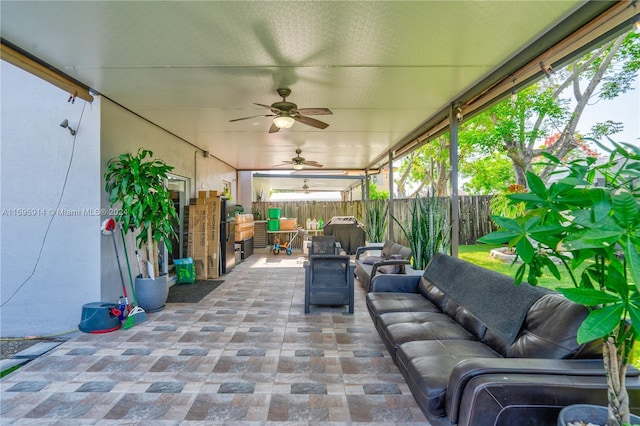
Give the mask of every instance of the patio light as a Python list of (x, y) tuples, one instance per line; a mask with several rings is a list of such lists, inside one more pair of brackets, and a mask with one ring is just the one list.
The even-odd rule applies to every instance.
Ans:
[(76, 130), (75, 130), (70, 127), (67, 119), (65, 119), (60, 125), (61, 127), (66, 128), (69, 130), (72, 136), (75, 135), (76, 135)]
[(292, 127), (295, 122), (294, 118), (292, 118), (289, 114), (285, 113), (281, 113), (276, 117), (274, 118), (273, 122), (275, 126), (281, 129), (289, 128)]

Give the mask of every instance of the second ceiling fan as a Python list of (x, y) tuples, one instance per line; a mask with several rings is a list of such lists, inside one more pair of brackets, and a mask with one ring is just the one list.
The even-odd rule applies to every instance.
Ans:
[(333, 113), (327, 108), (298, 108), (296, 104), (285, 100), (290, 95), (291, 90), (287, 88), (281, 88), (276, 91), (282, 97), (282, 101), (276, 102), (270, 105), (255, 103), (254, 104), (271, 110), (273, 114), (259, 115), (252, 116), (229, 120), (232, 122), (264, 116), (265, 117), (274, 117), (273, 122), (268, 133), (274, 133), (283, 128), (290, 128), (296, 121), (316, 128), (323, 129), (327, 128), (329, 124), (313, 118), (307, 117), (307, 115), (330, 115)]
[(302, 170), (306, 166), (314, 167), (319, 168), (323, 167), (323, 165), (315, 161), (307, 160), (299, 154), (303, 153), (299, 147), (296, 151), (296, 157), (294, 157), (289, 161), (285, 161), (281, 164), (273, 167), (277, 167), (287, 165), (292, 165), (294, 170)]

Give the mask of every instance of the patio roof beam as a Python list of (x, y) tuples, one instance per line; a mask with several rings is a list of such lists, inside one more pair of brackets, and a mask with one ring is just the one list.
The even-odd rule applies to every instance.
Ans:
[(87, 87), (77, 82), (50, 66), (47, 66), (22, 52), (18, 50), (3, 38), (0, 42), (0, 51), (1, 59), (27, 72), (40, 78), (70, 94), (70, 101), (75, 100), (76, 96), (88, 102), (93, 102), (94, 98), (90, 93)]

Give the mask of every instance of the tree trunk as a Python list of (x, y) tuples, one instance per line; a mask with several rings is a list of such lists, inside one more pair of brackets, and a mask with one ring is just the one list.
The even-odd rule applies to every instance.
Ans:
[(630, 423), (629, 396), (626, 387), (626, 373), (627, 367), (619, 357), (614, 338), (610, 336), (603, 344), (603, 359), (608, 388), (608, 415), (607, 426), (617, 426)]

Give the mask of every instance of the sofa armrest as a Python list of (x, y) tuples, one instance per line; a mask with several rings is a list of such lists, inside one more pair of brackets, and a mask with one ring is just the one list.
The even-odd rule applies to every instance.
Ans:
[(407, 293), (417, 293), (421, 275), (392, 274), (379, 274), (374, 276), (371, 282), (370, 292), (384, 292)]
[(357, 248), (356, 251), (355, 255), (355, 259), (359, 259), (361, 254), (366, 252), (369, 251), (378, 250), (378, 251), (382, 249), (384, 245), (384, 243), (372, 243), (371, 245), (367, 246), (362, 246)]
[[(450, 376), (447, 388), (446, 399), (447, 414), (452, 423), (456, 423), (460, 414), (462, 400), (470, 382), (484, 375), (499, 375), (506, 378), (511, 375), (517, 375), (521, 378), (526, 376), (537, 377), (561, 376), (565, 378), (570, 377), (605, 377), (602, 359), (586, 359), (574, 360), (552, 359), (510, 358), (471, 358), (462, 361), (455, 366)], [(629, 375), (637, 375), (637, 370), (631, 368)], [(551, 389), (553, 383), (547, 383)]]
[(372, 265), (371, 275), (371, 278), (375, 277), (377, 273), (377, 269), (382, 266), (393, 265), (410, 265), (411, 263), (410, 261), (402, 259), (392, 259), (388, 260), (376, 262)]
[[(606, 378), (602, 376), (570, 376), (537, 374), (531, 375), (505, 374), (489, 374), (476, 377), (470, 381), (461, 401), (460, 412), (456, 422), (457, 426), (516, 425), (532, 424), (541, 425), (556, 425), (559, 411), (565, 406), (573, 404), (584, 404), (607, 405), (607, 385)], [(628, 386), (631, 412), (638, 413), (640, 391), (636, 378), (627, 381)]]

